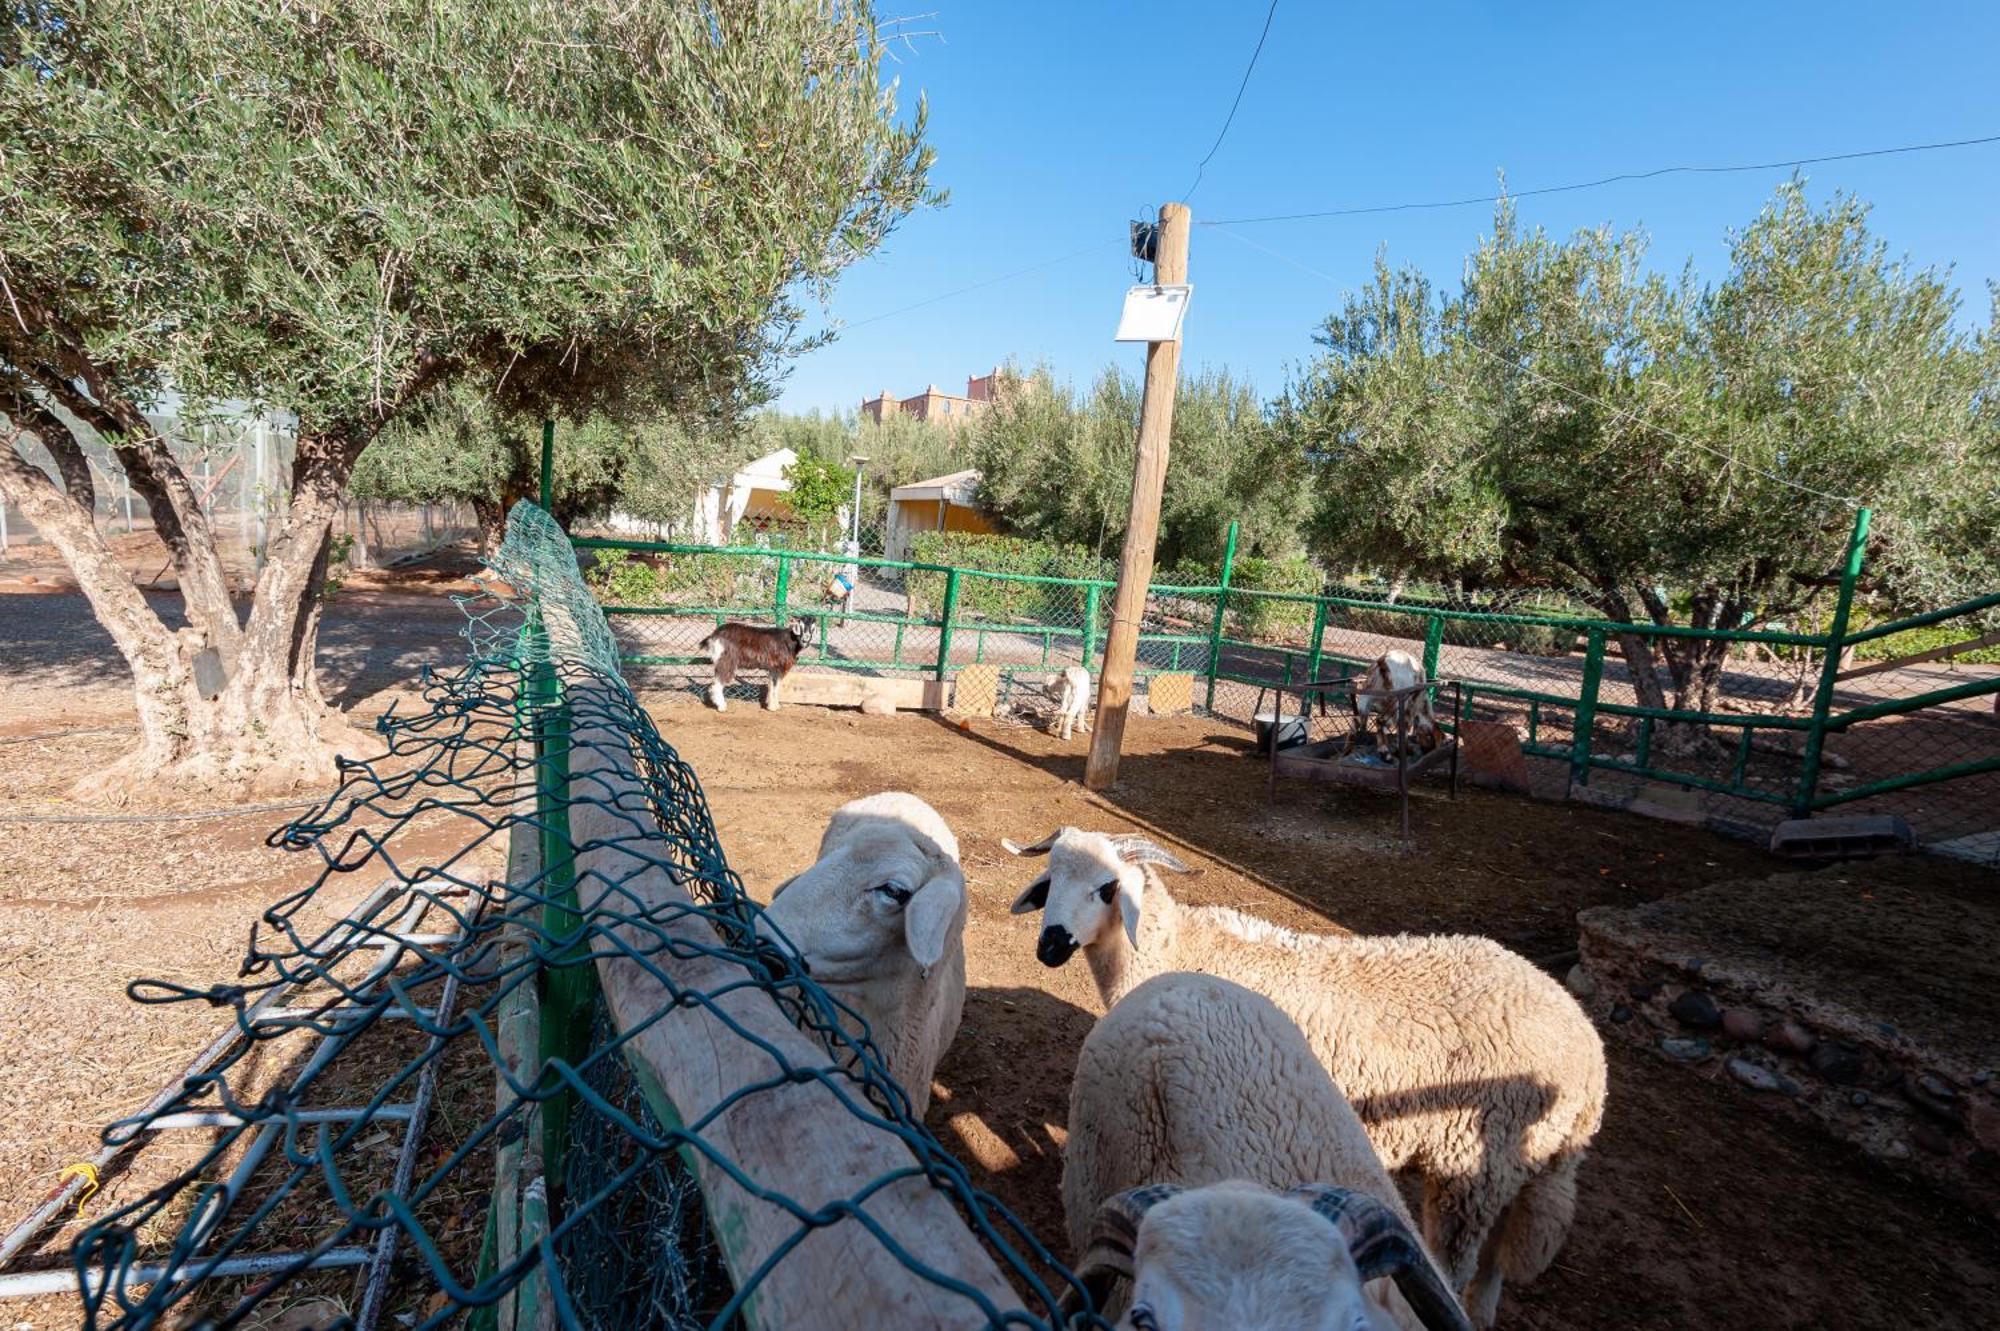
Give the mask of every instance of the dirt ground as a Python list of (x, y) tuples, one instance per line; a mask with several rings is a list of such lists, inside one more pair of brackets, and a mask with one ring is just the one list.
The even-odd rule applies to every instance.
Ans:
[[(940, 1071), (930, 1122), (995, 1194), (1059, 1249), (1062, 1228), (1057, 1190), (1070, 1067), (1099, 1006), (1082, 963), (1050, 971), (1033, 960), (1034, 920), (1005, 912), (1027, 876), (998, 841), (1037, 837), (1061, 823), (1152, 832), (1204, 871), (1174, 885), (1187, 900), (1234, 904), (1287, 925), (1318, 930), (1476, 930), (1541, 960), (1575, 948), (1575, 911), (1590, 904), (1635, 902), (1779, 868), (1757, 849), (1694, 830), (1583, 807), (1541, 803), (1467, 789), (1455, 804), (1428, 790), (1417, 805), (1415, 846), (1400, 847), (1391, 798), (1291, 785), (1271, 809), (1244, 731), (1206, 719), (1133, 719), (1122, 787), (1104, 799), (1079, 787), (1083, 750), (1022, 726), (983, 720), (964, 731), (937, 718), (736, 706), (720, 717), (678, 694), (651, 699), (663, 733), (701, 774), (731, 863), (759, 895), (809, 860), (828, 813), (847, 798), (888, 788), (912, 789), (935, 804), (960, 834), (973, 900), (965, 1026)], [(219, 1029), (222, 1015), (198, 1005), (135, 1006), (123, 994), (128, 979), (156, 975), (200, 984), (231, 977), (257, 912), (317, 871), (316, 859), (263, 846), (282, 812), (152, 823), (17, 821), (76, 812), (58, 798), (66, 781), (119, 754), (132, 721), (117, 661), (73, 594), (0, 595), (0, 1012), (0, 1225), (10, 1225), (51, 1187), (62, 1165), (90, 1154), (102, 1125), (144, 1101)], [(1555, 1269), (1502, 1305), (1504, 1326), (1528, 1328), (1988, 1326), (2000, 1276), (2000, 1230), (1809, 1132), (1767, 1116), (1737, 1087), (1613, 1047), (1610, 1116), (1583, 1176), (1579, 1222)], [(322, 636), (326, 692), (363, 718), (408, 695), (418, 665), (460, 660), (459, 613), (435, 591), (462, 583), (448, 571), (380, 579), (335, 601)], [(1885, 869), (1913, 887), (1991, 888), (1977, 870), (1924, 859)], [(75, 1323), (75, 1304), (46, 1300), (0, 1308), (17, 1331)], [(109, 1182), (91, 1212), (135, 1198), (147, 1181), (138, 1170)]]

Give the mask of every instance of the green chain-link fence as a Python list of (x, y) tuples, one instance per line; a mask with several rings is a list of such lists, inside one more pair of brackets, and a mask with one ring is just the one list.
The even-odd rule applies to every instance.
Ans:
[[(1198, 676), (1196, 703), (1210, 714), (1242, 722), (1274, 707), (1274, 690), (1357, 673), (1383, 652), (1401, 650), (1421, 660), (1431, 678), (1461, 681), (1464, 717), (1512, 726), (1530, 757), (1538, 791), (1613, 799), (1622, 788), (1677, 786), (1702, 814), (1749, 827), (1830, 809), (1898, 813), (1927, 841), (2000, 863), (2000, 720), (1991, 699), (2000, 693), (2000, 595), (1867, 628), (1846, 608), (1811, 626), (1705, 629), (1607, 622), (1551, 596), (1475, 599), (1338, 584), (1312, 594), (1231, 586), (1234, 543), (1214, 585), (1150, 587), (1136, 668), (1139, 679), (1170, 670)], [(1070, 663), (1098, 671), (1113, 582), (863, 558), (852, 598), (825, 594), (839, 556), (584, 539), (596, 559), (645, 560), (670, 579), (717, 567), (756, 587), (727, 606), (623, 601), (595, 571), (629, 668), (667, 668), (644, 682), (698, 687), (707, 677), (692, 644), (726, 618), (773, 622), (804, 613), (822, 630), (806, 665), (944, 679), (972, 662), (996, 664), (1005, 679), (1040, 679)], [(1846, 607), (1860, 570), (1858, 541), (1844, 581)]]
[[(90, 1327), (260, 1324), (284, 1309), (319, 1312), (287, 1323), (432, 1328), (462, 1317), (486, 1329), (774, 1326), (803, 1296), (835, 1308), (828, 1324), (866, 1325), (886, 1305), (965, 1325), (1050, 1328), (1073, 1277), (921, 1126), (862, 1025), (759, 929), (762, 914), (727, 865), (696, 776), (665, 742), (618, 672), (621, 643), (580, 579), (575, 551), (544, 512), (520, 504), (495, 567), (513, 592), (468, 604), (471, 663), (424, 679), (425, 708), (383, 720), (386, 756), (345, 764), (339, 790), (272, 840), (323, 861), (317, 880), (264, 912), (238, 976), (208, 986), (141, 981), (132, 997), (226, 1012), (236, 1028), (170, 1095), (108, 1136), (136, 1144), (194, 1118), (211, 1135), (190, 1166), (89, 1227), (72, 1249)], [(838, 1180), (815, 1187), (740, 1146), (757, 1124), (828, 1136)], [(842, 1279), (801, 1292), (786, 1274), (833, 1254)], [(707, 1086), (699, 1078), (733, 1057), (750, 1073)], [(669, 1057), (701, 1037), (713, 1058)], [(345, 911), (356, 882), (383, 882)]]

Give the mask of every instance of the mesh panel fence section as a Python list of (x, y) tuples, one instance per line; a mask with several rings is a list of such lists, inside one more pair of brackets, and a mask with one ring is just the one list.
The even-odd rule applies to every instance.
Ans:
[[(234, 1040), (159, 1106), (108, 1131), (133, 1140), (201, 1115), (214, 1136), (195, 1164), (90, 1226), (72, 1248), (90, 1326), (242, 1325), (316, 1297), (340, 1312), (328, 1322), (430, 1328), (469, 1314), (473, 1327), (730, 1327), (779, 1291), (786, 1266), (838, 1256), (861, 1299), (893, 1269), (943, 1321), (997, 1327), (1052, 1327), (1075, 1278), (923, 1127), (860, 1018), (814, 981), (728, 867), (696, 775), (664, 741), (616, 668), (623, 646), (580, 577), (576, 554), (547, 514), (521, 504), (492, 567), (513, 590), (505, 598), (466, 602), (472, 659), (462, 670), (425, 675), (422, 708), (382, 720), (383, 757), (344, 764), (338, 790), (271, 840), (322, 862), (315, 881), (263, 912), (238, 975), (213, 984), (135, 982), (134, 999), (229, 1012)], [(808, 1197), (787, 1190), (795, 1176), (753, 1153), (731, 1152), (747, 1121), (839, 1123), (864, 1149)], [(752, 1072), (702, 1091), (701, 1069), (728, 1056)], [(664, 1057), (700, 1037), (715, 1058)]]

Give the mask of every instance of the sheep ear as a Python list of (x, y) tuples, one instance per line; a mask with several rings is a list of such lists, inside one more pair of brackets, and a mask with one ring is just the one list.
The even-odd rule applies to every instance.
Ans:
[(1167, 850), (1143, 835), (1129, 834), (1109, 838), (1124, 862), (1135, 864), (1153, 864), (1175, 873), (1186, 874), (1193, 873), (1192, 869)]
[[(1121, 875), (1117, 892), (1117, 905), (1121, 921), (1133, 948), (1138, 947), (1138, 930), (1141, 914), (1141, 893), (1144, 881), (1142, 875)], [(1138, 878), (1137, 882), (1127, 883), (1126, 877)]]
[(1123, 1191), (1105, 1199), (1098, 1208), (1085, 1252), (1075, 1268), (1081, 1291), (1072, 1286), (1062, 1295), (1061, 1308), (1065, 1321), (1083, 1309), (1083, 1295), (1089, 1296), (1093, 1310), (1101, 1314), (1118, 1280), (1132, 1281), (1135, 1273), (1133, 1256), (1140, 1224), (1149, 1208), (1182, 1191), (1174, 1185), (1153, 1185)]
[(1053, 846), (1067, 828), (1060, 828), (1049, 834), (1040, 841), (1031, 845), (1024, 846), (1002, 837), (1002, 845), (1009, 853), (1018, 856), (1035, 856), (1048, 854)]
[(1442, 1280), (1418, 1239), (1395, 1213), (1372, 1196), (1328, 1184), (1303, 1184), (1288, 1190), (1287, 1195), (1299, 1199), (1332, 1224), (1345, 1243), (1363, 1282), (1385, 1277), (1393, 1279), (1397, 1287), (1425, 1327), (1438, 1331), (1474, 1331), (1463, 1307)]
[(1017, 897), (1010, 907), (1010, 913), (1018, 915), (1040, 910), (1046, 906), (1050, 883), (1046, 876), (1035, 880)]
[(956, 865), (946, 864), (921, 887), (906, 905), (904, 915), (906, 944), (913, 958), (926, 970), (941, 961), (962, 924), (966, 903), (966, 893), (962, 874)]

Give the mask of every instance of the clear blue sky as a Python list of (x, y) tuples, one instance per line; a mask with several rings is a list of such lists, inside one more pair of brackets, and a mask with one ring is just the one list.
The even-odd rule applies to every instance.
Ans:
[[(2000, 134), (2000, 4), (1504, 4), (1352, 5), (1280, 0), (1269, 40), (1231, 131), (1190, 204), (1200, 220), (1491, 194), (1497, 169), (1519, 190), (1677, 164), (1732, 164)], [(1110, 342), (1130, 268), (1126, 223), (1183, 194), (1221, 125), (1264, 17), (1265, 3), (1052, 4), (926, 0), (940, 37), (919, 39), (894, 67), (906, 97), (928, 94), (936, 183), (951, 191), (947, 205), (917, 214), (840, 281), (829, 312), (847, 325), (1097, 243), (1089, 255), (847, 332), (794, 365), (778, 405), (848, 411), (882, 388), (909, 395), (932, 381), (952, 392), (998, 362), (1050, 360), (1062, 376), (1085, 380), (1113, 358), (1136, 369), (1142, 349)], [(1336, 287), (1198, 225), (1193, 234), (1184, 364), (1228, 365), (1273, 395), (1344, 288), (1364, 279), (1378, 247), (1451, 283), (1491, 217), (1488, 207), (1251, 226), (1240, 233), (1337, 278)], [(1987, 281), (2000, 279), (2000, 144), (1809, 167), (1814, 196), (1844, 188), (1873, 203), (1876, 233), (1921, 263), (1953, 266), (1969, 323), (1987, 318)], [(1561, 233), (1604, 222), (1647, 229), (1656, 261), (1673, 268), (1690, 257), (1710, 280), (1723, 271), (1727, 230), (1751, 220), (1784, 171), (1718, 176), (1675, 176), (1520, 202), (1523, 219)]]

